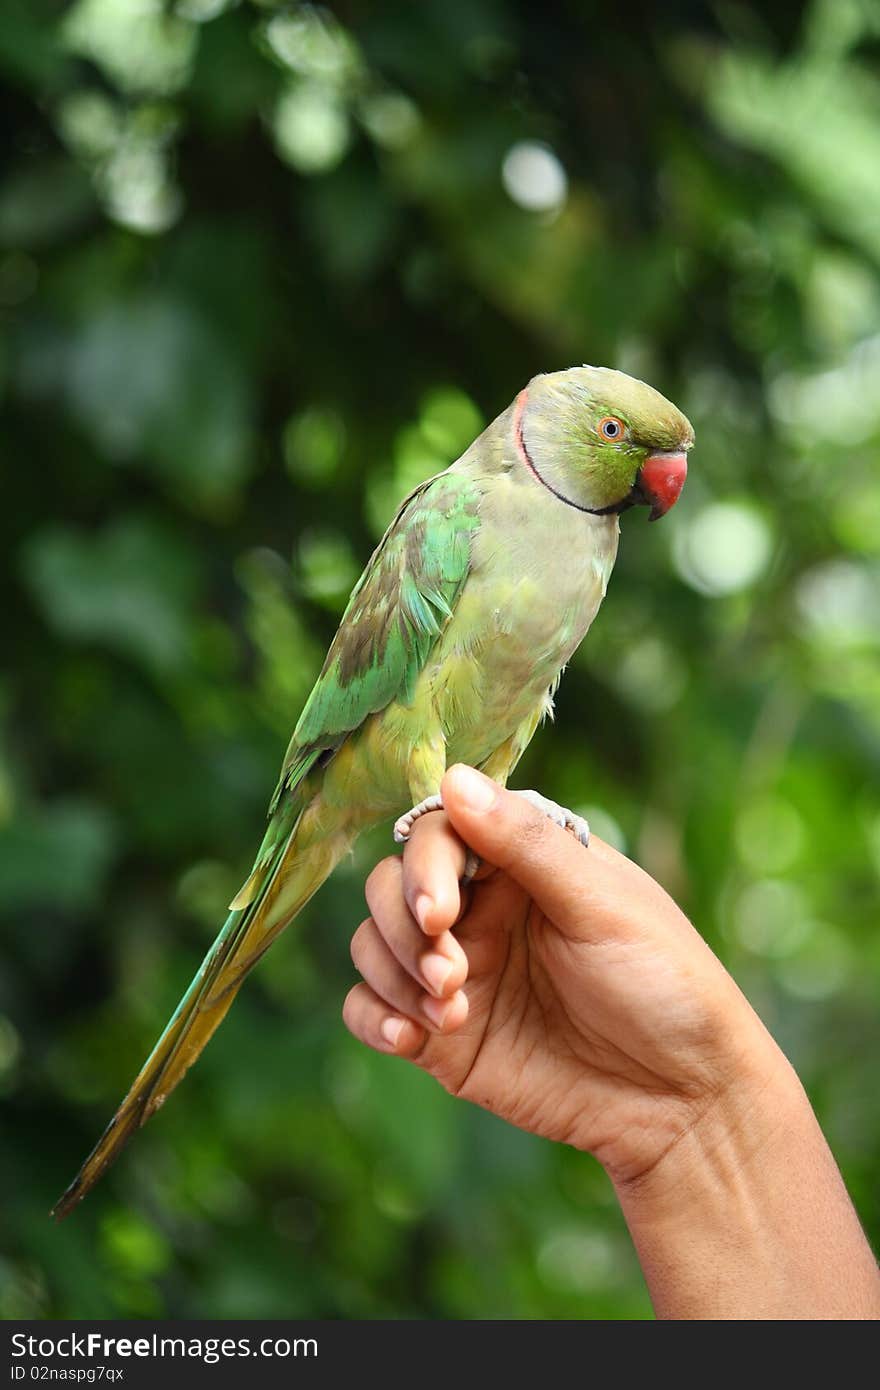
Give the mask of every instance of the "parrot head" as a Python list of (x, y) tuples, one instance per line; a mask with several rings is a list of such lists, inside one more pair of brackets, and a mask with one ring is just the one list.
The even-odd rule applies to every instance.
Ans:
[(649, 505), (652, 521), (664, 515), (678, 499), (687, 474), (687, 453), (693, 442), (693, 429), (686, 417), (653, 387), (613, 369), (586, 366), (537, 376), (517, 398), (514, 415), (514, 429), (518, 453), (537, 479), (560, 499), (581, 510), (600, 515), (616, 514), (634, 505)]

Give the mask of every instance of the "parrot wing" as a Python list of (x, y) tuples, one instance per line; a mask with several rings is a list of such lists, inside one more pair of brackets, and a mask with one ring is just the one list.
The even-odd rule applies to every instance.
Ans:
[(471, 534), (478, 528), (480, 491), (471, 478), (447, 471), (422, 483), (404, 500), (354, 589), (319, 676), (295, 728), (270, 807), (270, 815), (320, 757), (324, 762), (365, 719), (397, 699), (407, 703), (413, 698), (416, 681), (436, 641), (451, 616), (469, 571)]
[(250, 876), (231, 902), (230, 911), (246, 913), (233, 930), (233, 949), (206, 996), (213, 1003), (238, 983), (287, 923), (267, 920), (248, 911), (258, 904), (293, 840), (303, 804), (300, 786), (314, 765), (324, 766), (344, 741), (364, 720), (396, 699), (406, 702), (413, 698), (416, 681), (436, 641), (452, 614), (470, 568), (470, 537), (479, 524), (479, 488), (465, 476), (447, 471), (422, 483), (402, 503), (354, 589), (320, 673), (294, 731), (269, 809), (269, 824)]

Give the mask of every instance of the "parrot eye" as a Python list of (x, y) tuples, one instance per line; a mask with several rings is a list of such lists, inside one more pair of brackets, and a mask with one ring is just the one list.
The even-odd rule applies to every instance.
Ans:
[(625, 431), (624, 422), (617, 417), (611, 416), (606, 416), (599, 421), (596, 428), (598, 433), (604, 438), (608, 440), (616, 440), (622, 438)]

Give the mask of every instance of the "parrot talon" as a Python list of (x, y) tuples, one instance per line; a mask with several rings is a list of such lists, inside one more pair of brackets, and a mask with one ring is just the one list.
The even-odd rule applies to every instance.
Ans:
[(407, 843), (416, 820), (426, 813), (444, 809), (441, 796), (438, 792), (424, 799), (396, 820), (393, 830), (393, 836), (396, 843), (401, 844)]
[[(590, 831), (588, 821), (534, 790), (517, 790), (514, 794), (521, 797), (555, 824), (571, 832), (584, 847), (589, 847)], [(409, 840), (415, 821), (423, 815), (443, 808), (442, 797), (438, 794), (427, 797), (395, 821), (393, 835), (397, 843), (404, 844)], [(483, 860), (468, 847), (464, 870), (460, 882), (461, 886), (466, 886), (474, 880)]]
[[(397, 843), (403, 844), (407, 843), (415, 823), (421, 816), (430, 812), (443, 809), (442, 798), (438, 793), (426, 798), (400, 817), (395, 823), (393, 831), (394, 839)], [(468, 847), (464, 871), (460, 880), (461, 886), (466, 886), (471, 882), (483, 861)]]
[(483, 861), (474, 851), (468, 848), (464, 869), (460, 881), (460, 887), (466, 887), (471, 883), (479, 870)]
[[(520, 796), (545, 815), (554, 823), (574, 834), (579, 841), (585, 848), (589, 846), (590, 838), (590, 828), (586, 820), (535, 791), (529, 790), (518, 790), (513, 793)], [(462, 888), (472, 882), (483, 861), (474, 851), (468, 849), (465, 867), (460, 883)]]

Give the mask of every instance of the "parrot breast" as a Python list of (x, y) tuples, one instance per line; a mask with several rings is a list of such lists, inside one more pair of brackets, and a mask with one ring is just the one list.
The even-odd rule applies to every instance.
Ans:
[(605, 594), (616, 555), (619, 531), (617, 516), (596, 516), (567, 507), (526, 473), (494, 475), (480, 502), (479, 527), (472, 535), (469, 574), (450, 618), (418, 677), (410, 701), (395, 700), (365, 722), (330, 761), (323, 779), (321, 801), (366, 826), (400, 810), (409, 799), (413, 758), (424, 759), (440, 773), (428, 788), (436, 792), (443, 769), (458, 761), (479, 767), (525, 726), (535, 727), (561, 672), (590, 627)]
[(604, 596), (616, 556), (619, 530), (616, 516), (593, 516), (563, 505), (527, 476), (507, 475), (494, 482), (480, 509), (480, 526), (472, 542), (471, 571), (455, 613), (419, 681), (436, 709), (447, 741), (447, 764), (458, 761), (479, 765), (531, 715), (547, 694), (590, 627)]

